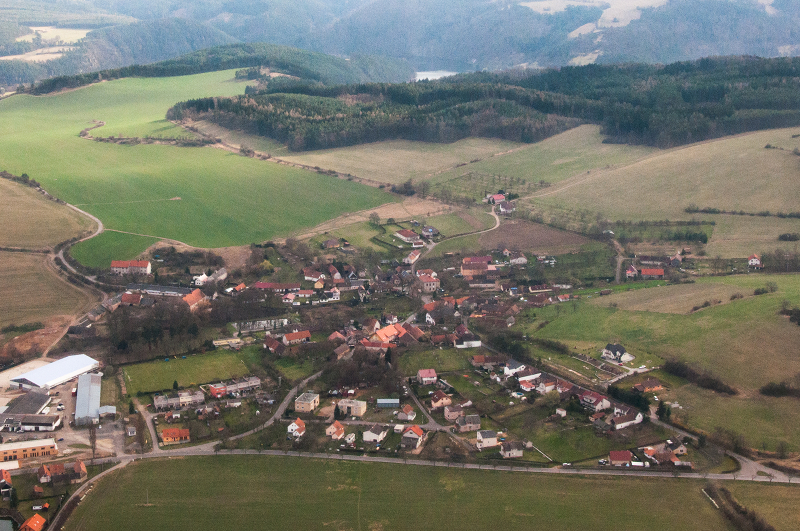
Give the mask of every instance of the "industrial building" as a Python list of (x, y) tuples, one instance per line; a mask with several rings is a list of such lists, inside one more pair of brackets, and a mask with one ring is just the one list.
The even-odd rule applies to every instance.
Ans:
[(4, 461), (11, 461), (46, 456), (54, 456), (58, 454), (58, 450), (55, 438), (16, 442), (0, 444), (0, 452)]
[(47, 390), (64, 383), (78, 376), (99, 368), (99, 362), (83, 354), (66, 357), (23, 374), (11, 380), (11, 386), (23, 389), (42, 389)]
[(78, 379), (78, 387), (75, 411), (75, 424), (79, 426), (99, 423), (100, 409), (101, 385), (101, 376), (98, 374), (83, 374)]

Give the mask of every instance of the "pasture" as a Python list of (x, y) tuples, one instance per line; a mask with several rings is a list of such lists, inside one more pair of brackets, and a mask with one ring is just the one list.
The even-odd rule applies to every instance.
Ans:
[(80, 310), (87, 310), (93, 299), (88, 293), (76, 287), (60, 277), (47, 266), (47, 255), (22, 253), (0, 252), (0, 268), (3, 272), (0, 288), (0, 327), (12, 324), (21, 324), (39, 321), (44, 322), (55, 316), (64, 315), (71, 316)]
[(67, 28), (61, 28), (53, 26), (31, 26), (32, 33), (19, 37), (15, 40), (32, 42), (37, 33), (44, 41), (60, 41), (64, 43), (74, 43), (84, 38), (93, 29)]
[[(758, 389), (770, 381), (782, 381), (800, 373), (800, 360), (788, 345), (800, 345), (800, 328), (779, 313), (783, 299), (800, 306), (800, 275), (760, 275), (698, 278), (693, 292), (682, 286), (665, 286), (615, 294), (578, 304), (568, 309), (555, 305), (537, 311), (537, 321), (551, 321), (534, 335), (568, 342), (593, 342), (595, 353), (607, 342), (619, 342), (638, 358), (632, 363), (637, 366), (650, 356), (683, 360), (701, 370), (708, 371), (741, 392), (735, 397), (716, 395), (688, 385), (675, 390), (674, 398), (686, 408), (678, 415), (687, 415), (689, 425), (709, 431), (720, 425), (736, 426), (753, 445), (764, 443), (773, 448), (781, 439), (796, 448), (800, 437), (800, 414), (784, 399), (767, 399), (758, 395)], [(701, 305), (712, 293), (721, 295), (729, 290), (740, 292), (746, 297), (707, 308), (692, 314), (652, 311), (662, 306), (680, 311), (688, 305)], [(752, 297), (753, 290), (765, 285), (770, 280), (778, 285), (778, 292)], [(638, 310), (624, 310), (625, 305), (642, 308)], [(534, 334), (535, 322), (525, 330)], [(783, 416), (779, 422), (769, 421)]]
[(427, 218), (423, 220), (417, 220), (423, 224), (432, 226), (439, 230), (441, 235), (445, 237), (476, 231), (484, 230), (495, 226), (495, 220), (488, 211), (475, 208)]
[[(212, 456), (169, 460), (150, 460), (133, 463), (102, 480), (76, 509), (64, 528), (69, 531), (103, 529), (138, 529), (164, 526), (174, 530), (195, 529), (201, 521), (221, 530), (259, 527), (268, 521), (271, 528), (328, 529), (409, 529), (448, 528), (458, 513), (459, 529), (483, 529), (503, 522), (504, 529), (530, 529), (534, 522), (546, 521), (549, 530), (595, 529), (599, 530), (726, 529), (726, 523), (701, 492), (704, 482), (680, 480), (586, 477), (578, 478), (472, 470), (257, 456)], [(236, 485), (236, 489), (219, 489), (219, 484)], [(630, 503), (634, 492), (637, 503)], [(403, 509), (397, 509), (401, 497)]]
[(149, 247), (158, 241), (156, 238), (145, 237), (109, 231), (105, 231), (95, 237), (72, 246), (69, 251), (72, 257), (85, 266), (96, 268), (109, 269), (111, 260), (131, 260), (137, 257)]
[(32, 188), (4, 179), (0, 179), (0, 226), (4, 227), (0, 234), (0, 246), (38, 249), (52, 247), (61, 242), (79, 235), (93, 227), (93, 222), (84, 216), (67, 207), (46, 199)]
[(771, 217), (727, 215), (706, 216), (716, 222), (713, 234), (706, 248), (707, 255), (711, 257), (719, 256), (726, 257), (747, 257), (754, 253), (761, 254), (767, 251), (773, 251), (778, 248), (789, 249), (794, 248), (792, 243), (778, 241), (778, 235), (785, 233), (800, 233), (800, 220), (795, 219)]
[(217, 351), (189, 356), (185, 359), (169, 357), (169, 361), (160, 360), (125, 366), (123, 370), (128, 394), (134, 395), (140, 391), (146, 393), (172, 389), (174, 381), (178, 381), (179, 386), (186, 387), (209, 383), (214, 383), (219, 381), (250, 374), (249, 364), (261, 358), (258, 350), (246, 349), (239, 352), (225, 351)]
[(245, 85), (234, 81), (232, 70), (185, 77), (117, 80), (47, 97), (17, 96), (0, 101), (4, 119), (0, 125), (0, 155), (8, 171), (18, 174), (24, 172), (41, 182), (50, 193), (101, 218), (108, 228), (177, 240), (198, 247), (220, 247), (262, 241), (315, 225), (348, 212), (370, 208), (393, 201), (393, 197), (377, 189), (286, 166), (255, 160), (213, 148), (182, 148), (166, 145), (116, 145), (81, 139), (77, 134), (96, 120), (106, 121), (105, 126), (92, 132), (100, 136), (187, 136), (184, 132), (163, 118), (168, 107), (179, 100), (208, 95), (230, 95), (243, 92)]
[(441, 172), (446, 172), (457, 166), (463, 166), (473, 160), (486, 158), (518, 148), (524, 144), (498, 140), (478, 138), (468, 138), (449, 144), (443, 144), (395, 140), (342, 148), (283, 155), (283, 159), (293, 162), (330, 169), (389, 184), (401, 184), (409, 179), (416, 183), (427, 180)]
[(453, 347), (447, 347), (440, 349), (436, 346), (422, 350), (411, 350), (403, 354), (399, 359), (398, 366), (401, 372), (406, 376), (415, 376), (420, 369), (435, 369), (439, 373), (458, 371), (466, 371), (472, 373), (472, 368), (468, 358), (474, 355), (483, 354), (492, 355), (483, 349), (457, 349)]
[[(764, 149), (766, 144), (800, 144), (796, 139), (792, 142), (791, 136), (799, 131), (795, 128), (761, 131), (692, 145), (661, 152), (619, 168), (604, 169), (574, 176), (548, 189), (535, 194), (535, 201), (539, 206), (561, 208), (570, 207), (602, 213), (606, 218), (623, 220), (692, 219), (683, 209), (692, 204), (729, 210), (756, 212), (764, 210), (789, 212), (797, 210), (797, 199), (800, 189), (796, 177), (798, 159), (790, 149)], [(715, 219), (720, 216), (706, 217), (697, 215), (705, 219)]]

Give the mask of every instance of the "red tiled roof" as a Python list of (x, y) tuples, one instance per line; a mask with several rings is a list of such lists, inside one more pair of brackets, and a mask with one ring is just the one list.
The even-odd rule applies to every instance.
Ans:
[(137, 293), (124, 293), (121, 298), (121, 302), (127, 304), (139, 304), (142, 298), (141, 294)]
[(632, 460), (632, 453), (627, 450), (622, 451), (610, 451), (609, 456), (611, 461), (623, 461), (627, 462)]
[(180, 439), (181, 438), (189, 438), (190, 434), (190, 429), (167, 428), (162, 431), (162, 438)]
[(483, 256), (479, 257), (467, 257), (463, 258), (462, 263), (465, 264), (486, 263), (487, 264), (491, 263), (492, 259), (490, 256)]
[(34, 514), (33, 516), (26, 520), (20, 528), (20, 531), (41, 531), (46, 523), (46, 519), (38, 514)]
[(641, 273), (642, 276), (663, 276), (664, 274), (664, 269), (642, 269), (640, 273)]
[(183, 297), (183, 300), (190, 308), (194, 306), (206, 297), (200, 289), (196, 289), (191, 293)]
[(299, 331), (300, 332), (289, 333), (285, 334), (286, 341), (290, 341), (312, 337), (309, 330)]
[(407, 229), (403, 229), (403, 230), (398, 231), (395, 233), (402, 237), (409, 238), (413, 238), (418, 237), (418, 234), (411, 230)]
[(423, 378), (436, 378), (437, 376), (436, 371), (433, 369), (419, 369), (418, 372), (418, 377)]
[(438, 278), (435, 278), (429, 275), (420, 275), (419, 278), (423, 283), (438, 283), (440, 282)]
[(415, 434), (419, 437), (422, 437), (424, 433), (422, 429), (417, 425), (412, 425), (414, 426), (409, 427), (404, 431), (404, 435), (409, 432), (413, 432)]

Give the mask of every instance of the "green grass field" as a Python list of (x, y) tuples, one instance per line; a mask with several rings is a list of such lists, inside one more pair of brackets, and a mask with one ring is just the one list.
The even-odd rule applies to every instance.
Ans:
[(488, 211), (477, 209), (470, 209), (465, 211), (433, 216), (420, 221), (426, 225), (430, 225), (438, 229), (441, 235), (445, 237), (470, 232), (488, 229), (494, 226), (495, 221)]
[(47, 255), (38, 254), (0, 252), (0, 268), (3, 272), (0, 290), (0, 327), (12, 324), (21, 324), (39, 321), (45, 321), (49, 318), (58, 315), (71, 315), (87, 306), (93, 299), (86, 293), (61, 278), (46, 266)]
[[(537, 309), (537, 321), (552, 321), (535, 335), (570, 342), (593, 342), (595, 352), (608, 342), (621, 342), (637, 359), (632, 363), (637, 366), (653, 356), (686, 361), (700, 369), (710, 371), (725, 382), (739, 389), (741, 394), (735, 397), (720, 396), (689, 386), (679, 388), (673, 397), (686, 408), (677, 414), (686, 416), (690, 425), (712, 432), (717, 426), (735, 426), (754, 447), (765, 441), (773, 449), (781, 439), (795, 448), (800, 437), (800, 414), (784, 399), (767, 399), (758, 395), (758, 388), (770, 381), (781, 381), (800, 373), (800, 361), (788, 345), (800, 345), (800, 328), (778, 313), (784, 298), (794, 305), (800, 305), (800, 275), (740, 275), (697, 279), (694, 293), (684, 286), (666, 286), (619, 293), (570, 307)], [(719, 295), (730, 291), (745, 293), (745, 298), (710, 307), (692, 314), (663, 313), (643, 309), (680, 308), (702, 304), (712, 293)], [(778, 292), (755, 297), (749, 295), (770, 280), (778, 284)], [(628, 304), (641, 310), (623, 310)], [(533, 333), (534, 323), (528, 331)], [(609, 307), (616, 302), (617, 308)]]
[(131, 464), (102, 481), (77, 508), (65, 526), (68, 531), (103, 529), (123, 530), (162, 527), (178, 530), (196, 529), (201, 522), (220, 530), (250, 528), (283, 528), (339, 530), (448, 529), (487, 529), (502, 523), (504, 530), (529, 529), (545, 524), (550, 531), (588, 529), (598, 530), (730, 529), (700, 490), (704, 483), (680, 480), (587, 477), (577, 478), (368, 463), (357, 463), (260, 456), (209, 457), (174, 460), (143, 461)]
[(88, 267), (103, 268), (109, 268), (111, 260), (130, 260), (135, 258), (158, 240), (154, 238), (126, 234), (110, 231), (105, 231), (98, 236), (77, 244), (70, 248), (70, 254), (79, 262)]
[(0, 226), (5, 227), (0, 233), (0, 246), (8, 247), (37, 248), (50, 247), (76, 236), (91, 228), (93, 224), (88, 218), (67, 207), (45, 199), (42, 195), (31, 188), (0, 178)]
[(48, 97), (15, 96), (0, 102), (2, 114), (0, 156), (9, 172), (26, 173), (40, 181), (49, 192), (101, 218), (108, 228), (182, 241), (194, 246), (215, 247), (245, 244), (291, 233), (351, 211), (369, 208), (395, 200), (380, 190), (302, 170), (251, 159), (212, 148), (181, 148), (165, 145), (120, 146), (81, 139), (77, 134), (94, 120), (103, 120), (108, 124), (92, 133), (102, 136), (172, 136), (186, 134), (163, 118), (167, 108), (179, 100), (208, 95), (229, 95), (241, 93), (245, 85), (232, 81), (232, 71), (173, 78), (130, 79), (108, 82)]
[(403, 354), (400, 358), (398, 365), (400, 370), (407, 376), (411, 376), (416, 375), (419, 369), (425, 369), (430, 368), (434, 369), (439, 373), (458, 371), (466, 371), (471, 373), (472, 369), (468, 359), (475, 354), (486, 353), (486, 351), (477, 349), (458, 349), (451, 347), (442, 348), (441, 350), (437, 347), (422, 351), (413, 350)]
[(124, 376), (128, 394), (134, 395), (138, 392), (156, 392), (172, 388), (175, 380), (183, 387), (215, 382), (245, 375), (250, 373), (248, 366), (259, 354), (257, 350), (246, 349), (239, 352), (221, 351), (175, 359), (171, 358), (167, 361), (161, 360), (132, 365), (124, 367)]

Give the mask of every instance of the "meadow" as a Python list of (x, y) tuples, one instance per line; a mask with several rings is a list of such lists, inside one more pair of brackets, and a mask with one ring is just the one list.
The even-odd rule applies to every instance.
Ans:
[[(768, 399), (758, 395), (758, 389), (770, 381), (781, 381), (800, 373), (800, 361), (788, 345), (800, 345), (800, 328), (779, 314), (783, 300), (788, 300), (791, 305), (800, 305), (800, 275), (751, 275), (699, 278), (693, 289), (682, 286), (663, 286), (614, 294), (575, 305), (569, 309), (554, 305), (537, 311), (537, 319), (526, 331), (533, 332), (540, 322), (550, 322), (534, 335), (568, 342), (593, 342), (592, 352), (597, 353), (607, 342), (619, 342), (637, 358), (632, 364), (637, 366), (652, 357), (683, 360), (701, 370), (708, 371), (741, 392), (736, 397), (720, 396), (688, 385), (677, 388), (671, 396), (685, 408), (676, 412), (687, 418), (690, 425), (712, 433), (717, 426), (734, 426), (754, 445), (764, 442), (773, 450), (779, 440), (795, 448), (800, 437), (800, 413), (785, 399)], [(707, 308), (689, 315), (681, 312), (688, 306), (700, 305), (711, 296), (721, 296), (731, 291), (740, 292), (746, 297)], [(771, 281), (777, 284), (778, 290), (771, 294), (752, 296), (753, 291)], [(680, 313), (665, 313), (666, 308)]]
[(0, 179), (0, 226), (4, 227), (0, 234), (0, 246), (40, 249), (52, 247), (61, 242), (77, 236), (93, 227), (93, 223), (89, 219), (69, 208), (46, 199), (32, 188), (4, 179)]
[(134, 395), (138, 392), (158, 392), (173, 388), (173, 383), (177, 380), (179, 386), (186, 387), (209, 383), (214, 383), (219, 381), (250, 374), (249, 365), (261, 358), (257, 349), (245, 349), (239, 352), (219, 351), (189, 356), (185, 358), (169, 358), (169, 362), (161, 360), (125, 366), (123, 370), (128, 394)]
[[(692, 219), (692, 215), (683, 211), (691, 204), (728, 210), (755, 212), (766, 210), (790, 212), (797, 209), (797, 199), (800, 188), (796, 178), (798, 159), (790, 149), (765, 149), (766, 144), (800, 145), (800, 141), (790, 139), (799, 130), (793, 128), (763, 131), (710, 141), (657, 153), (636, 162), (617, 168), (604, 169), (572, 177), (551, 188), (535, 194), (535, 203), (544, 206), (580, 208), (601, 213), (608, 218), (625, 220)], [(715, 219), (719, 217), (696, 216), (705, 219)]]
[(0, 252), (0, 268), (3, 272), (0, 288), (0, 328), (12, 324), (18, 325), (40, 321), (44, 322), (53, 317), (61, 315), (72, 315), (81, 310), (86, 311), (94, 299), (87, 293), (64, 280), (48, 267), (46, 255), (39, 254)]
[(457, 349), (452, 347), (439, 348), (435, 347), (419, 351), (413, 350), (405, 353), (399, 358), (398, 367), (405, 376), (415, 376), (420, 369), (432, 368), (436, 370), (437, 374), (446, 372), (459, 371), (467, 371), (471, 373), (472, 368), (468, 358), (478, 354), (491, 354), (483, 350), (467, 349)]
[(108, 228), (181, 241), (197, 247), (220, 247), (262, 241), (315, 225), (346, 212), (368, 208), (394, 201), (393, 197), (377, 189), (307, 171), (256, 160), (213, 148), (180, 148), (168, 145), (117, 145), (81, 139), (77, 134), (98, 119), (107, 125), (92, 132), (99, 136), (191, 136), (163, 118), (166, 111), (176, 101), (207, 95), (225, 96), (243, 92), (244, 84), (234, 81), (232, 70), (185, 77), (115, 80), (47, 97), (17, 96), (0, 101), (4, 119), (0, 126), (0, 156), (10, 173), (28, 173), (52, 194), (101, 218)]
[(95, 237), (72, 246), (69, 251), (72, 257), (85, 266), (96, 268), (109, 268), (111, 260), (130, 260), (135, 258), (159, 240), (155, 238), (127, 234), (111, 231), (105, 231)]
[[(343, 462), (259, 456), (212, 456), (174, 460), (151, 460), (133, 463), (104, 479), (78, 507), (65, 526), (66, 530), (139, 529), (162, 526), (177, 530), (196, 529), (199, 521), (220, 530), (263, 527), (266, 521), (271, 529), (289, 526), (300, 529), (414, 529), (451, 528), (456, 517), (458, 529), (485, 529), (503, 521), (503, 529), (528, 529), (544, 522), (552, 530), (594, 529), (599, 530), (728, 529), (727, 524), (700, 491), (704, 482), (680, 480), (586, 477), (579, 478), (368, 463)], [(220, 484), (234, 487), (220, 489)]]

